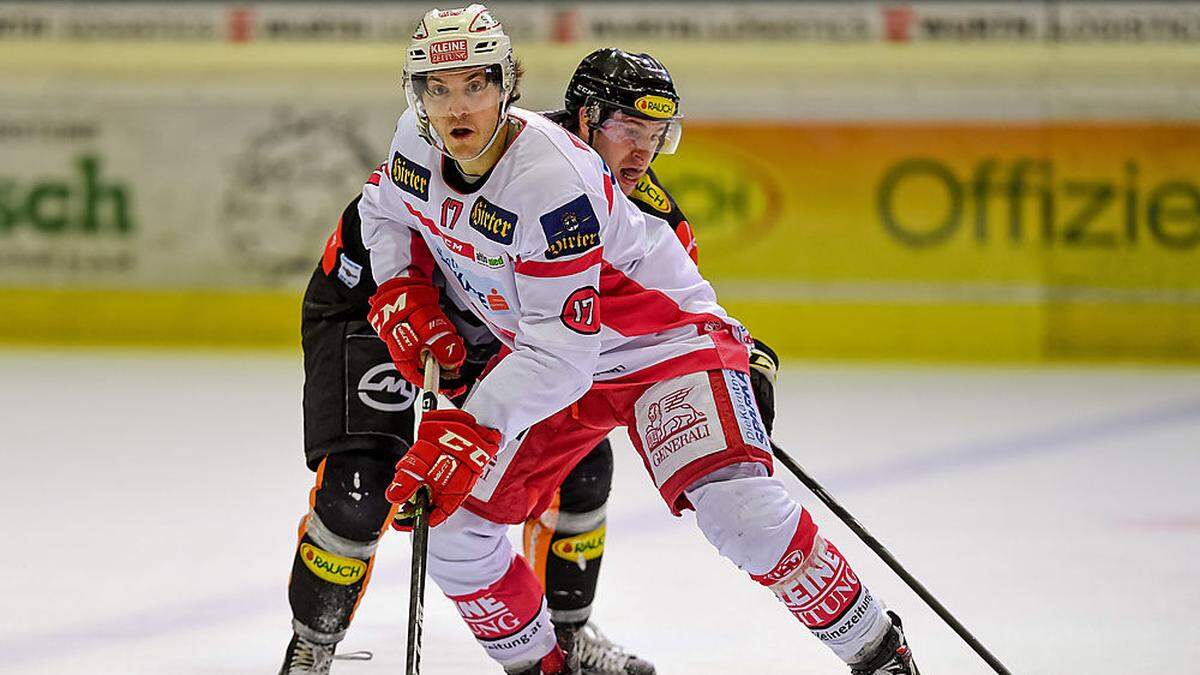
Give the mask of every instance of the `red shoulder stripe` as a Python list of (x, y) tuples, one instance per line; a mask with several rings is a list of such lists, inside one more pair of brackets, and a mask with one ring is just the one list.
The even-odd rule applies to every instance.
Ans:
[(577, 258), (561, 261), (518, 260), (514, 266), (515, 272), (526, 276), (547, 278), (568, 276), (585, 271), (602, 262), (603, 247), (598, 247)]

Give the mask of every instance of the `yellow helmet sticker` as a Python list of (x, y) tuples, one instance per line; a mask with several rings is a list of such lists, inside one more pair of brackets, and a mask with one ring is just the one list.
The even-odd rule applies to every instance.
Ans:
[(304, 542), (300, 548), (300, 556), (306, 566), (321, 579), (339, 585), (350, 585), (360, 580), (366, 572), (367, 565), (365, 561), (338, 556)]
[(606, 534), (606, 526), (601, 526), (595, 530), (558, 541), (554, 543), (551, 549), (555, 555), (563, 559), (573, 562), (581, 560), (591, 560), (599, 557), (603, 553)]
[(676, 112), (676, 106), (675, 102), (665, 97), (654, 95), (644, 95), (636, 100), (634, 105), (636, 110), (649, 117), (660, 119), (668, 119), (674, 116)]
[(668, 215), (672, 210), (672, 206), (663, 189), (653, 182), (648, 173), (644, 173), (641, 177), (636, 185), (632, 194), (633, 197), (649, 205), (657, 211)]

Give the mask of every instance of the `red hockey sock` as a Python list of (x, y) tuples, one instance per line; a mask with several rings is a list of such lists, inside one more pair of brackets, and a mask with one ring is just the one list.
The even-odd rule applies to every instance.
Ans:
[(817, 534), (817, 528), (805, 509), (790, 545), (776, 566), (767, 574), (751, 576), (754, 580), (770, 588), (800, 622), (847, 663), (855, 663), (882, 638), (890, 624), (880, 603), (860, 580), (837, 548)]
[(486, 588), (470, 594), (449, 597), (479, 642), (493, 659), (505, 665), (527, 662), (535, 662), (553, 651), (557, 646), (546, 608), (543, 590), (524, 558), (515, 555), (508, 569), (500, 579)]

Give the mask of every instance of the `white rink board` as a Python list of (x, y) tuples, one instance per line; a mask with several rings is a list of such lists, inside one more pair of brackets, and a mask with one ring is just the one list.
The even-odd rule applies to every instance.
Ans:
[[(776, 440), (789, 449), (1016, 673), (1164, 673), (1200, 659), (1193, 623), (1200, 596), (1194, 561), (1200, 558), (1200, 371), (1181, 369), (919, 369), (813, 366), (784, 368)], [(0, 502), (6, 524), (5, 573), (0, 576), (0, 673), (242, 674), (275, 672), (290, 629), (285, 587), (298, 518), (305, 509), (310, 476), (300, 460), (300, 357), (0, 351), (0, 423), (7, 481)], [(688, 519), (668, 516), (623, 437), (616, 443), (617, 469), (596, 619), (610, 635), (656, 660), (663, 675), (836, 673), (845, 671), (768, 595), (715, 555)], [(337, 664), (334, 673), (370, 675), (402, 670), (408, 560), (405, 537), (386, 537), (371, 587), (344, 648), (375, 650), (374, 662)], [(815, 516), (871, 586), (904, 616), (924, 672), (962, 675), (989, 671), (823, 508)], [(435, 588), (429, 589), (424, 670), (429, 675), (495, 672)], [(816, 501), (785, 476), (788, 486), (808, 504)]]

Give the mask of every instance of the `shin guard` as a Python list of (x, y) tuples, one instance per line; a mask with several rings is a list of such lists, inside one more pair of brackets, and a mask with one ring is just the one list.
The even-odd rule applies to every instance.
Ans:
[(525, 553), (533, 563), (535, 573), (544, 584), (552, 619), (556, 624), (577, 626), (587, 622), (596, 591), (605, 542), (606, 526), (605, 507), (583, 514), (560, 512), (555, 504), (538, 518), (526, 523), (524, 534)]
[(578, 627), (588, 621), (596, 591), (604, 549), (606, 532), (606, 506), (611, 488), (613, 468), (612, 450), (608, 439), (603, 439), (567, 475), (549, 509), (538, 517), (526, 522), (524, 534), (525, 554), (545, 588), (552, 619), (556, 625)]
[(480, 644), (491, 657), (510, 670), (535, 664), (557, 647), (555, 633), (550, 623), (542, 588), (523, 557), (514, 555), (507, 571), (500, 579), (486, 588), (469, 594), (448, 596)]
[(391, 506), (383, 496), (391, 469), (388, 459), (347, 453), (328, 457), (319, 467), (316, 484), (310, 494), (310, 511), (301, 521), (288, 589), (293, 616), (293, 629), (299, 635), (313, 642), (330, 645), (343, 638), (368, 584), (378, 540), (391, 512)]
[(761, 475), (765, 472), (756, 465), (738, 465), (715, 471), (688, 489), (687, 496), (696, 509), (698, 526), (718, 551), (761, 584), (772, 590), (799, 621), (843, 660), (853, 664), (872, 651), (886, 635), (890, 624), (877, 599), (860, 580), (836, 548), (822, 538), (809, 512), (796, 502), (776, 479)]

